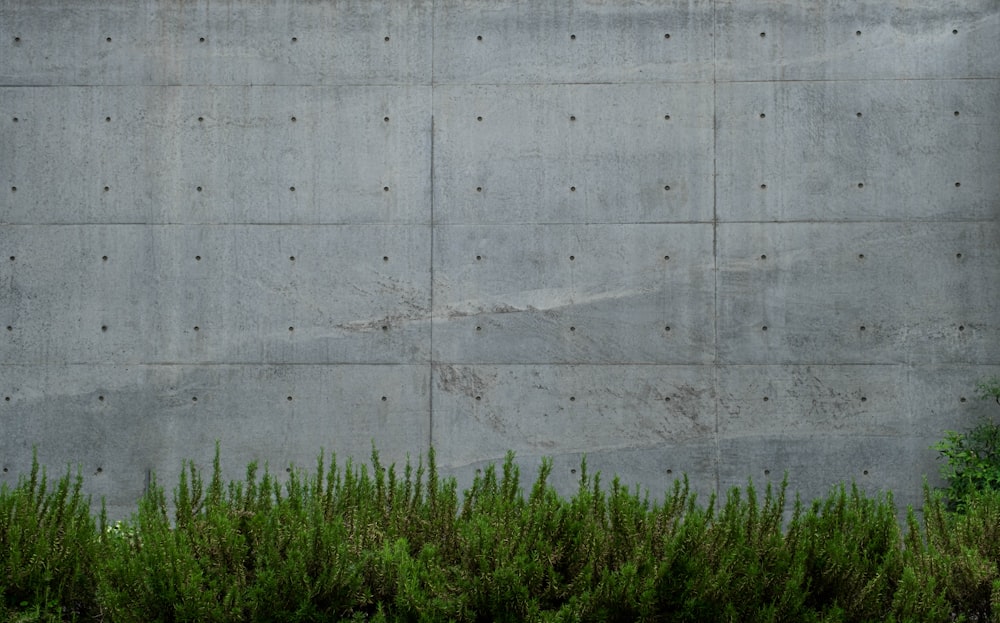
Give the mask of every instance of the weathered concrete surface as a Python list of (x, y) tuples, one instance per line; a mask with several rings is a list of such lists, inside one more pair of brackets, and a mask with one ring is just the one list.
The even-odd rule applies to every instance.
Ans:
[(860, 1), (385, 0), (66, 3), (61, 0), (0, 0), (0, 464), (0, 481), (11, 482), (29, 466), (32, 445), (49, 466), (81, 465), (92, 493), (106, 496), (113, 514), (125, 514), (154, 471), (169, 485), (186, 457), (206, 465), (218, 438), (231, 477), (256, 458), (280, 473), (291, 463), (309, 468), (322, 448), (365, 461), (374, 439), (387, 463), (436, 447), (441, 466), (465, 484), (488, 463), (515, 449), (530, 481), (543, 456), (553, 456), (553, 482), (565, 493), (575, 490), (581, 462), (659, 495), (684, 472), (700, 495), (783, 476), (808, 498), (843, 480), (895, 491), (897, 502), (919, 504), (922, 478), (937, 471), (932, 442), (992, 410), (973, 396), (974, 380), (1000, 372), (1000, 255), (1000, 6), (991, 0), (948, 3)]

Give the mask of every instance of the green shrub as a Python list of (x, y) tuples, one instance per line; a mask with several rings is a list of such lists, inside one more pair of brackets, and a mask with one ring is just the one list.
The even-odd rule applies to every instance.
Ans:
[[(984, 417), (978, 421), (974, 427), (967, 432), (945, 431), (945, 438), (933, 446), (945, 460), (942, 470), (942, 475), (948, 484), (945, 489), (946, 503), (951, 510), (964, 510), (967, 498), (975, 492), (1000, 489), (1000, 425)], [(994, 378), (978, 382), (977, 395), (984, 400), (993, 400), (1000, 404), (1000, 379)]]

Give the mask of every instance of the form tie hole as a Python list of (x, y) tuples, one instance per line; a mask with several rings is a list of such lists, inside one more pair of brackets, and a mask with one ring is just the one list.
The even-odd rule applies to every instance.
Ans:
[(764, 402), (768, 402), (769, 401), (769, 397), (765, 396), (764, 395), (763, 400)]
[(382, 396), (381, 399), (382, 403), (383, 402), (387, 401), (387, 397), (386, 396)]
[(575, 192), (576, 191), (576, 187), (575, 186), (571, 186), (570, 189), (571, 192)]
[(867, 397), (866, 396), (862, 396), (861, 398), (861, 402), (865, 402), (867, 401)]
[(96, 472), (99, 474), (103, 472), (103, 468), (101, 467), (97, 467)]
[(477, 116), (477, 120), (478, 122), (482, 122), (483, 121), (483, 117), (481, 116)]
[(384, 332), (388, 331), (389, 328), (388, 325), (382, 325), (381, 328), (382, 331)]
[(297, 117), (293, 116), (290, 119), (291, 122), (293, 123), (297, 122)]
[(664, 116), (664, 120), (668, 120), (668, 122), (671, 118), (672, 117), (668, 114)]
[(952, 32), (953, 35), (957, 35), (958, 34), (958, 30), (957, 29), (953, 29)]
[(575, 257), (576, 256), (572, 255), (568, 257), (570, 261), (575, 261)]
[(766, 114), (764, 113), (760, 113), (759, 116), (760, 119), (764, 119), (766, 118)]
[(481, 261), (482, 257), (481, 255), (477, 255), (475, 259), (478, 261)]
[(197, 192), (201, 192), (203, 191), (203, 187), (201, 186), (197, 186), (199, 187), (196, 187)]
[(14, 261), (16, 260), (16, 256), (10, 256), (9, 259), (10, 261)]
[(101, 396), (98, 396), (98, 400), (102, 402), (106, 399), (105, 398), (103, 395), (99, 395)]
[(576, 40), (576, 36), (575, 34), (571, 34), (570, 37), (571, 40)]
[(857, 30), (855, 34), (857, 35), (855, 36), (861, 36), (862, 32), (859, 30)]
[(765, 475), (769, 475), (770, 474), (770, 470), (769, 469), (765, 469), (764, 472)]
[(480, 326), (476, 326), (475, 330), (478, 332), (482, 330), (482, 327)]
[(297, 37), (292, 37), (291, 40), (292, 43), (296, 43), (298, 41)]
[(863, 189), (864, 187), (864, 183), (858, 183), (857, 186), (859, 189)]
[(476, 191), (478, 192), (482, 192), (482, 187), (480, 186), (481, 187), (476, 187)]
[(101, 329), (102, 332), (106, 332), (108, 328), (107, 325), (103, 325), (102, 324)]
[(110, 191), (110, 187), (108, 186), (104, 186), (103, 190), (105, 191), (103, 192), (108, 192)]
[(576, 327), (575, 326), (571, 326), (570, 329), (571, 332), (575, 332), (576, 331)]
[(956, 188), (961, 186), (961, 183), (959, 182), (955, 182), (954, 186), (956, 187)]
[(668, 33), (665, 33), (664, 38), (666, 39), (670, 39), (671, 37), (672, 36)]
[(388, 186), (384, 186), (383, 189), (384, 192), (388, 192), (389, 191), (389, 187)]
[(664, 330), (666, 331), (664, 332), (669, 332), (671, 331), (671, 327), (669, 326), (665, 326)]
[(961, 403), (965, 403), (966, 402), (966, 398), (965, 397), (961, 397), (960, 400)]
[(385, 42), (389, 42), (390, 41), (390, 37), (389, 36), (385, 36), (384, 39)]
[(289, 396), (286, 397), (286, 400), (290, 402), (291, 401), (293, 400), (293, 397), (289, 395)]
[(666, 256), (663, 256), (664, 261), (668, 261), (670, 260), (670, 256), (668, 255), (664, 255)]
[(15, 36), (14, 38), (14, 42), (16, 43), (20, 43), (21, 42), (21, 38), (19, 36)]
[(956, 117), (960, 116), (960, 112), (958, 111), (954, 111), (953, 115)]
[(961, 259), (963, 256), (963, 254), (961, 253), (957, 253), (956, 256), (957, 259)]
[(762, 254), (760, 257), (761, 260), (766, 260), (767, 258), (766, 254)]
[(206, 38), (204, 37), (200, 37), (199, 40), (199, 42), (204, 43), (206, 40)]
[(570, 396), (569, 400), (572, 402), (574, 402), (576, 400), (575, 396)]
[(12, 331), (12, 327), (13, 326), (9, 325), (5, 327), (8, 332)]
[(863, 332), (864, 331), (866, 331), (866, 326), (862, 325), (863, 326), (860, 326), (859, 330)]
[(960, 325), (958, 328), (959, 331), (962, 332), (966, 329), (965, 328), (964, 325)]
[(15, 123), (19, 122), (19, 118), (17, 117), (13, 117), (12, 120)]
[(192, 402), (197, 402), (198, 400), (197, 396), (193, 396), (192, 398)]
[(110, 43), (111, 41), (112, 43), (112, 38), (110, 37), (106, 37), (106, 42)]
[(671, 187), (669, 185), (665, 185), (664, 188), (665, 191), (667, 191), (671, 190)]
[(294, 332), (294, 328), (293, 326), (289, 326), (288, 329), (289, 332)]
[(867, 476), (868, 474), (869, 476), (869, 471), (867, 470), (863, 470), (863, 475)]
[(477, 395), (476, 397), (475, 395), (475, 400), (477, 401), (481, 401), (481, 396)]
[(575, 115), (571, 115), (570, 117), (570, 121), (576, 121), (576, 117)]
[(760, 187), (761, 190), (765, 190), (767, 189), (767, 185), (765, 184), (761, 184)]
[(477, 37), (477, 41), (483, 41), (483, 39), (482, 35), (478, 35)]
[(858, 257), (859, 260), (861, 260), (865, 259), (865, 255), (863, 254), (859, 254)]
[(670, 396), (666, 396), (664, 399), (665, 402), (669, 402), (671, 401), (671, 397)]
[(384, 261), (382, 262), (388, 262), (389, 260), (388, 256), (383, 256), (382, 260)]
[(856, 115), (857, 118), (860, 118), (864, 115), (860, 112), (857, 112)]
[(292, 186), (288, 188), (290, 192), (295, 192), (295, 190), (296, 190), (294, 186)]
[(761, 32), (759, 36), (762, 38), (765, 38), (766, 36), (766, 32)]
[(296, 258), (295, 256), (289, 256), (289, 260), (293, 262), (297, 259)]
[(201, 261), (202, 257), (200, 255), (196, 255), (195, 258), (196, 261)]
[(762, 331), (767, 331), (768, 329), (769, 328), (765, 325), (763, 326), (762, 327)]
[(198, 326), (194, 326), (193, 329), (195, 332), (199, 332), (200, 331), (200, 327)]
[(387, 116), (386, 115), (383, 119), (384, 122), (388, 123), (390, 120), (391, 119)]
[(17, 191), (17, 187), (16, 186), (12, 186), (11, 188), (11, 192), (15, 192)]

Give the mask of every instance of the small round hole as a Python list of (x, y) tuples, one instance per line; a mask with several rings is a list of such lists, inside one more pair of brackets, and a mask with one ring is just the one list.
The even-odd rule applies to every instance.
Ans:
[(192, 402), (197, 402), (198, 400), (197, 396), (193, 396), (192, 398)]
[(21, 40), (22, 39), (18, 36), (16, 36), (15, 35), (14, 40), (15, 43), (19, 43)]
[(386, 396), (382, 396), (380, 400), (384, 402), (387, 401), (387, 397)]
[(109, 116), (108, 115), (105, 119), (106, 122), (111, 122), (111, 117)]
[(101, 467), (97, 467), (96, 472), (99, 474), (103, 472), (103, 468)]
[(107, 325), (103, 325), (102, 324), (101, 329), (102, 332), (106, 332), (108, 328)]
[(201, 186), (197, 186), (196, 188), (197, 192), (201, 192), (203, 191), (203, 187)]
[(478, 35), (477, 37), (477, 41), (481, 41), (483, 40), (483, 36), (482, 35)]
[(205, 37), (200, 37), (199, 40), (199, 42), (203, 42), (202, 43), (206, 41)]
[(294, 328), (293, 326), (289, 326), (288, 329), (289, 332), (294, 332)]
[(865, 255), (863, 254), (859, 254), (858, 257), (859, 260), (861, 260), (865, 259)]
[(960, 325), (958, 328), (958, 329), (960, 332), (964, 332), (965, 328), (964, 325)]
[(292, 37), (291, 40), (292, 43), (296, 43), (298, 41), (297, 37)]
[(576, 121), (576, 117), (575, 115), (571, 115), (570, 117), (570, 121)]
[(482, 257), (481, 255), (477, 255), (475, 259), (478, 261), (479, 261), (483, 258)]
[(17, 117), (13, 117), (12, 120), (15, 123), (19, 122), (19, 118)]
[(671, 120), (671, 115), (668, 114), (664, 116), (664, 120)]
[(960, 116), (960, 112), (958, 111), (954, 111), (953, 115), (957, 117)]
[(297, 122), (297, 117), (293, 116), (290, 119), (290, 121), (294, 123)]
[(664, 399), (665, 402), (669, 402), (671, 401), (671, 397), (670, 396), (666, 396)]
[(477, 401), (481, 401), (481, 396), (477, 396), (479, 395), (475, 396), (475, 400)]
[(384, 332), (388, 331), (389, 328), (388, 325), (382, 325), (381, 328), (382, 331)]
[(863, 325), (859, 327), (860, 332), (861, 331), (866, 331), (866, 326)]
[(767, 185), (765, 184), (761, 184), (760, 187), (761, 190), (765, 190), (767, 189)]
[(860, 118), (864, 115), (860, 112), (857, 112), (856, 115), (856, 117)]
[(387, 116), (386, 115), (383, 119), (384, 122), (388, 123), (390, 120), (391, 119)]
[(665, 191), (667, 191), (671, 190), (671, 187), (669, 185), (665, 185), (664, 188)]
[(480, 326), (476, 326), (475, 330), (477, 331), (477, 332), (482, 330), (482, 327)]
[(294, 186), (292, 186), (288, 188), (290, 192), (295, 192), (295, 190), (296, 190)]
[(200, 116), (197, 119), (198, 122), (204, 122), (204, 117)]
[(768, 257), (764, 254), (763, 253), (760, 257), (761, 260), (766, 260), (767, 258)]
[(668, 255), (664, 255), (666, 256), (663, 256), (664, 261), (668, 261), (670, 260), (670, 256)]
[(99, 397), (98, 395), (98, 400), (103, 402), (105, 399), (106, 398), (102, 395), (100, 395)]
[(289, 395), (289, 396), (286, 397), (287, 402), (288, 401), (292, 401), (293, 399), (293, 397)]
[(869, 470), (863, 470), (863, 475), (865, 475), (865, 476), (869, 475)]
[(764, 113), (760, 113), (759, 116), (760, 119), (762, 119), (766, 118), (766, 114)]
[(762, 331), (767, 331), (768, 329), (769, 328), (765, 325), (763, 326), (762, 327)]
[(960, 400), (961, 403), (964, 403), (968, 400), (964, 397), (961, 397)]
[(957, 35), (958, 34), (958, 30), (957, 29), (953, 29), (952, 32), (953, 35)]
[(857, 186), (859, 189), (863, 189), (864, 187), (864, 183), (858, 183)]
[(294, 256), (289, 256), (289, 260), (294, 262), (296, 259), (296, 257)]
[(569, 400), (571, 401), (571, 402), (576, 400), (575, 396), (570, 396)]
[(482, 187), (480, 186), (481, 187), (476, 187), (476, 191), (478, 192), (482, 192)]
[(389, 191), (389, 187), (388, 186), (384, 186), (383, 189), (384, 192), (388, 192)]
[(672, 469), (667, 469), (666, 472), (668, 475), (672, 474)]
[(17, 191), (17, 187), (16, 186), (12, 186), (11, 189), (12, 192), (16, 192)]
[(671, 327), (669, 326), (665, 326), (664, 330), (667, 332), (669, 332), (671, 331)]
[(961, 253), (957, 253), (956, 256), (957, 259), (961, 259), (963, 256), (963, 254)]
[(106, 42), (110, 43), (111, 41), (112, 43), (112, 38), (110, 37), (106, 37)]
[(862, 32), (859, 30), (855, 32), (856, 36), (861, 36)]
[(384, 39), (385, 42), (389, 42), (390, 41), (390, 37), (389, 36), (385, 36)]
[(765, 475), (769, 475), (770, 474), (770, 470), (769, 469), (765, 469), (764, 472)]
[(102, 261), (108, 261), (108, 257), (109, 256), (106, 255), (102, 256)]
[(862, 396), (861, 398), (861, 402), (865, 402), (867, 401), (867, 397), (866, 396)]
[(478, 122), (482, 122), (483, 121), (483, 117), (481, 116), (477, 116), (477, 120)]
[(666, 39), (670, 39), (671, 37), (672, 36), (668, 33), (665, 33), (664, 38)]
[(383, 256), (383, 262), (388, 262), (389, 260), (388, 256)]
[(768, 402), (769, 401), (769, 397), (765, 396), (764, 395), (763, 400), (764, 402)]
[(956, 187), (956, 188), (961, 186), (961, 183), (959, 182), (955, 182), (954, 186)]
[(568, 257), (570, 261), (575, 261), (575, 255), (572, 255)]
[(200, 255), (196, 255), (195, 258), (196, 261), (201, 261), (202, 257)]
[(194, 326), (193, 329), (196, 332), (200, 331), (200, 327), (198, 326)]
[(570, 37), (571, 40), (576, 40), (576, 36), (575, 34), (571, 34)]
[(571, 186), (570, 189), (571, 192), (575, 192), (576, 191), (576, 187), (575, 186)]
[(110, 191), (110, 187), (108, 186), (104, 186), (103, 188), (104, 192), (108, 192)]
[(766, 36), (766, 32), (761, 32), (759, 36), (762, 38), (765, 38)]
[(568, 329), (572, 332), (575, 332), (576, 328), (575, 326), (572, 326)]
[(569, 471), (571, 471), (571, 474), (576, 474), (576, 470), (577, 469), (573, 468)]

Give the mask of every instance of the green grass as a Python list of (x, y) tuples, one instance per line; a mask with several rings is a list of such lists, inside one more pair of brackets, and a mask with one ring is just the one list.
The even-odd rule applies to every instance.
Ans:
[(489, 467), (461, 494), (454, 480), (439, 477), (433, 452), (415, 465), (383, 467), (376, 452), (368, 465), (344, 464), (321, 455), (313, 472), (294, 472), (283, 482), (252, 464), (242, 481), (222, 482), (218, 454), (210, 475), (187, 465), (170, 498), (155, 481), (129, 521), (108, 525), (104, 517), (91, 517), (80, 477), (67, 474), (52, 483), (37, 466), (14, 487), (0, 490), (0, 621), (697, 621), (987, 621), (1000, 619), (1000, 495), (986, 492), (971, 496), (963, 514), (951, 513), (938, 495), (926, 490), (923, 523), (911, 512), (901, 528), (891, 496), (870, 496), (853, 486), (836, 486), (825, 498), (808, 503), (786, 500), (786, 484), (758, 491), (751, 482), (719, 499), (696, 500), (685, 479), (673, 481), (657, 503), (615, 481), (605, 485), (582, 464), (578, 492), (565, 499), (547, 485), (552, 463), (544, 461), (536, 481), (525, 489), (512, 454), (498, 467)]

